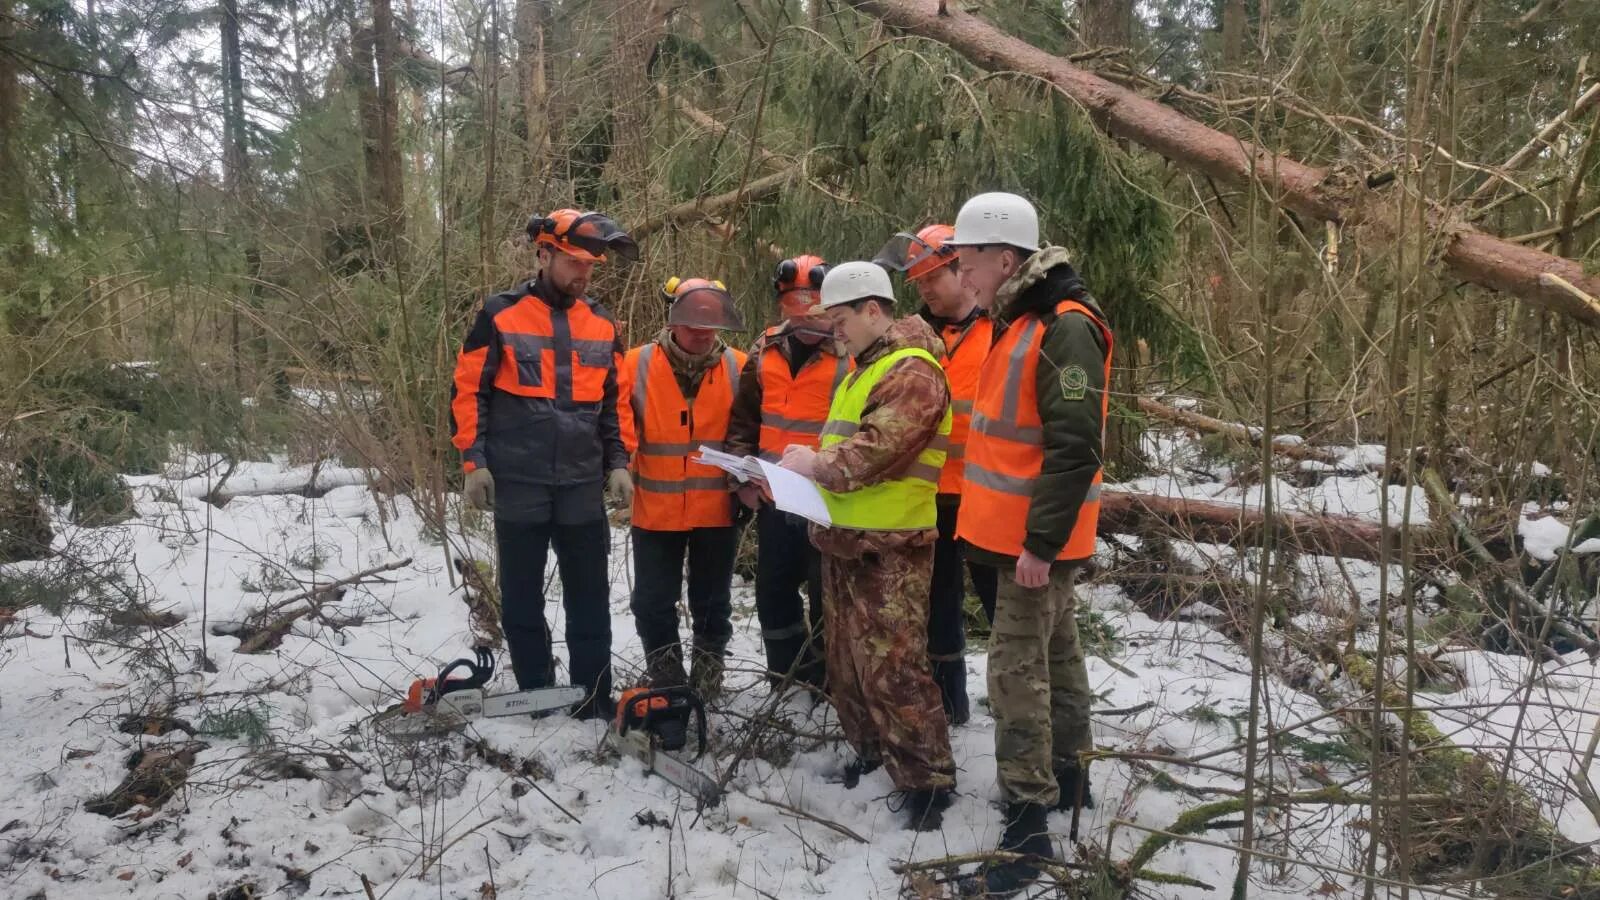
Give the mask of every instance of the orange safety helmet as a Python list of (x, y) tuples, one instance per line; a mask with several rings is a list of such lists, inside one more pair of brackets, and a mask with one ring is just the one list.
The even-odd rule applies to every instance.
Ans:
[(742, 331), (744, 324), (733, 299), (720, 281), (697, 278), (681, 279), (674, 277), (667, 283), (673, 286), (673, 300), (667, 320), (667, 325), (706, 329)]
[[(670, 276), (663, 284), (661, 288), (661, 295), (663, 302), (669, 306), (676, 298), (680, 286), (691, 280), (702, 281), (704, 279), (684, 279), (678, 276)], [(718, 289), (726, 290), (726, 284), (718, 279), (712, 279), (709, 283)]]
[(783, 260), (776, 267), (773, 283), (776, 295), (781, 298), (784, 294), (797, 290), (820, 290), (823, 279), (826, 275), (829, 267), (823, 258), (813, 255), (803, 255)]
[(917, 281), (944, 266), (954, 264), (957, 258), (955, 248), (946, 244), (954, 237), (955, 231), (953, 227), (945, 224), (932, 224), (922, 228), (915, 234), (897, 233), (885, 244), (873, 261), (884, 267), (903, 272), (908, 281)]
[(582, 212), (569, 208), (555, 211), (546, 216), (533, 216), (527, 226), (527, 233), (535, 242), (587, 262), (605, 262), (608, 253), (613, 252), (630, 262), (639, 259), (638, 245), (609, 217), (599, 212)]

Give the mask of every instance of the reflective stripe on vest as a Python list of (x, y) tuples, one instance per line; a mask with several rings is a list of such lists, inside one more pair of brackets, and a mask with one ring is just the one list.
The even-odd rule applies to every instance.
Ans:
[(689, 457), (703, 444), (718, 449), (723, 446), (744, 355), (726, 348), (719, 363), (704, 371), (694, 401), (686, 400), (670, 363), (653, 342), (630, 351), (624, 366), (632, 382), (629, 400), (635, 436), (633, 525), (646, 530), (679, 531), (703, 527), (721, 527), (733, 524), (733, 511), (726, 476), (718, 469), (695, 462)]
[[(846, 493), (821, 490), (834, 527), (881, 531), (932, 529), (937, 525), (935, 498), (941, 467), (945, 464), (952, 419), (948, 405), (944, 411), (936, 436), (898, 477)], [(819, 444), (825, 449), (845, 442), (859, 430), (862, 416), (874, 387), (895, 364), (906, 359), (922, 359), (942, 373), (936, 358), (922, 349), (904, 348), (890, 353), (866, 367), (853, 372), (835, 394)]]
[(762, 401), (758, 453), (761, 458), (777, 462), (788, 445), (795, 444), (816, 448), (827, 416), (831, 399), (853, 367), (848, 357), (834, 355), (819, 347), (797, 374), (791, 375), (789, 364), (776, 344), (781, 326), (775, 326), (766, 332), (767, 345), (757, 356), (754, 374), (761, 386)]
[(952, 399), (952, 428), (950, 438), (951, 448), (939, 479), (939, 494), (960, 494), (966, 445), (969, 434), (980, 372), (993, 343), (994, 321), (986, 315), (978, 315), (964, 328), (957, 330), (952, 326), (943, 329), (941, 335), (946, 345), (946, 352), (941, 362), (949, 383)]
[(565, 309), (555, 309), (531, 294), (497, 314), (493, 320), (501, 340), (501, 361), (492, 381), (497, 389), (522, 397), (551, 399), (585, 403), (599, 403), (603, 400), (606, 377), (615, 363), (616, 326), (581, 299)]
[[(1020, 317), (996, 342), (981, 371), (966, 448), (958, 536), (975, 546), (1007, 556), (1021, 555), (1036, 479), (1044, 461), (1043, 430), (1038, 411), (1036, 380), (1045, 325), (1036, 314)], [(1104, 471), (1097, 468), (1072, 530), (1056, 559), (1081, 560), (1093, 555)], [(1084, 304), (1069, 300), (1057, 304), (1055, 315), (1084, 314), (1101, 331), (1107, 347), (1103, 362), (1106, 386), (1110, 384), (1112, 364), (1112, 335), (1108, 327)], [(1101, 392), (1102, 446), (1110, 392)]]

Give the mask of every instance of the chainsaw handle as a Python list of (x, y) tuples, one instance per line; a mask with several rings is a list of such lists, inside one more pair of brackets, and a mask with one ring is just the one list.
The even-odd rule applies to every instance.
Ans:
[[(674, 702), (687, 706), (694, 717), (697, 741), (696, 753), (691, 759), (698, 759), (706, 750), (708, 737), (707, 720), (703, 702), (697, 694), (683, 687), (671, 687), (641, 691), (630, 696), (618, 709), (617, 729), (619, 735), (625, 735), (634, 728), (642, 728), (648, 732), (657, 720), (670, 718), (675, 714)], [(661, 699), (667, 702), (661, 707), (655, 707), (649, 702), (654, 699)], [(645, 711), (637, 716), (634, 711), (641, 708)]]
[[(451, 692), (482, 687), (493, 677), (495, 661), (493, 654), (488, 648), (480, 646), (474, 648), (475, 659), (458, 658), (445, 666), (434, 681), (434, 702), (439, 697)], [(449, 675), (459, 668), (464, 668), (470, 673), (466, 678), (450, 680)]]

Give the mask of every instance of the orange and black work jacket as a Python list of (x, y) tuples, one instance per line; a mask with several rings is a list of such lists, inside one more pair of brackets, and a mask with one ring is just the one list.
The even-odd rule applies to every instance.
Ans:
[(968, 544), (968, 557), (985, 565), (1009, 565), (1025, 550), (1044, 560), (1084, 560), (1094, 553), (1102, 479), (1102, 451), (1112, 359), (1112, 336), (1102, 313), (1082, 285), (1061, 248), (1047, 248), (1034, 255), (1002, 290), (1006, 325), (982, 366), (967, 445), (957, 535)]
[(540, 279), (484, 300), (458, 357), (452, 391), (453, 444), (461, 451), (466, 471), (487, 466), (497, 480), (559, 486), (594, 482), (613, 469), (627, 468), (627, 457), (618, 422), (616, 366), (622, 352), (617, 328), (609, 313), (596, 301), (561, 296)]
[(952, 425), (948, 455), (939, 480), (938, 493), (944, 501), (951, 502), (960, 494), (963, 475), (965, 450), (978, 383), (979, 373), (993, 343), (994, 323), (984, 310), (976, 308), (960, 321), (942, 320), (925, 307), (918, 314), (939, 334), (945, 349), (940, 359), (947, 378), (951, 395)]
[(787, 446), (793, 444), (817, 448), (835, 390), (854, 367), (852, 361), (828, 338), (816, 345), (806, 345), (793, 336), (785, 323), (768, 329), (753, 346), (741, 376), (727, 441), (728, 452), (740, 455), (757, 455), (770, 461), (778, 462)]
[(658, 342), (672, 338), (665, 336), (626, 353), (619, 374), (619, 390), (626, 399), (619, 408), (623, 440), (633, 456), (635, 489), (631, 523), (638, 528), (657, 531), (684, 531), (696, 528), (732, 526), (735, 508), (723, 470), (690, 460), (702, 444), (723, 451), (733, 403), (746, 354), (724, 347), (718, 360), (697, 375), (698, 380), (686, 391), (668, 358), (670, 351)]

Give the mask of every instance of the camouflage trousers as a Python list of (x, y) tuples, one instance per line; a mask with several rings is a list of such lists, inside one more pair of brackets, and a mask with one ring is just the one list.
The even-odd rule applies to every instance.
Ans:
[(828, 691), (848, 741), (863, 759), (882, 760), (895, 786), (902, 791), (954, 786), (955, 778), (948, 723), (927, 656), (927, 630), (933, 549), (932, 545), (866, 553), (857, 560), (823, 554), (825, 646), (828, 671)]
[(1035, 802), (1051, 806), (1059, 799), (1054, 770), (1078, 763), (1078, 752), (1093, 748), (1090, 721), (1091, 695), (1085, 661), (1076, 627), (1074, 585), (1081, 565), (1053, 565), (1048, 583), (1040, 589), (1019, 587), (1008, 572), (1001, 571), (988, 658), (988, 683), (992, 713), (996, 723), (996, 757), (1001, 797), (1007, 802)]

